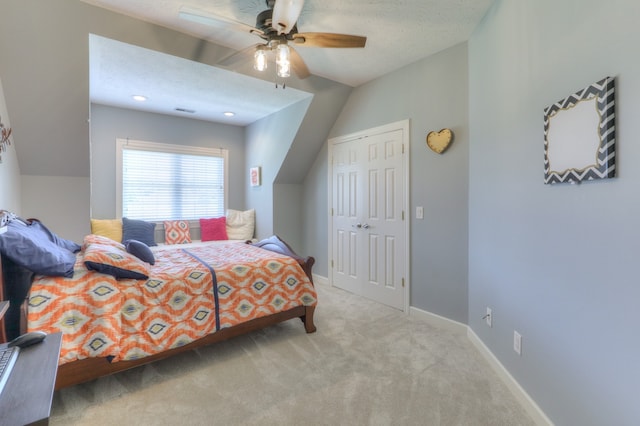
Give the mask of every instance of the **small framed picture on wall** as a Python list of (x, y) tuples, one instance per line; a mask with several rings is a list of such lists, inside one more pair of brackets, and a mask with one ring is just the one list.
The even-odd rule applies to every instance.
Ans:
[(252, 187), (255, 186), (260, 186), (261, 184), (261, 167), (257, 166), (255, 167), (251, 167), (250, 170), (250, 184)]

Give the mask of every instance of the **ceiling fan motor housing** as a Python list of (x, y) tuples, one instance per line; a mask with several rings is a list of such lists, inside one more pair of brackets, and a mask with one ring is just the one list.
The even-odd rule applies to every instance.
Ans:
[[(346, 34), (328, 33), (320, 32), (298, 33), (297, 22), (304, 0), (265, 0), (268, 9), (259, 13), (256, 18), (256, 23), (254, 27), (227, 17), (209, 14), (187, 8), (181, 8), (180, 17), (207, 25), (215, 25), (215, 21), (219, 21), (227, 25), (234, 25), (242, 31), (260, 37), (264, 43), (251, 46), (228, 57), (219, 63), (228, 65), (250, 52), (254, 60), (258, 55), (263, 61), (265, 51), (273, 51), (281, 47), (289, 52), (289, 61), (281, 60), (282, 63), (290, 62), (290, 67), (301, 80), (308, 77), (310, 73), (303, 60), (292, 45), (308, 47), (335, 48), (365, 48), (366, 37)], [(282, 7), (275, 7), (276, 16), (278, 23), (275, 29), (273, 25), (274, 8), (277, 4)], [(280, 1), (284, 3), (275, 3)]]
[(256, 18), (256, 23), (255, 27), (261, 30), (266, 34), (272, 32), (276, 32), (272, 27), (271, 22), (272, 24), (272, 17), (273, 9), (268, 9), (259, 13)]
[(293, 26), (291, 30), (286, 34), (278, 35), (277, 31), (272, 27), (272, 19), (273, 9), (268, 9), (261, 12), (257, 15), (255, 27), (263, 32), (264, 36), (260, 36), (267, 41), (278, 40), (284, 41), (285, 40), (289, 40), (289, 41), (293, 39), (293, 35), (298, 33), (297, 24)]

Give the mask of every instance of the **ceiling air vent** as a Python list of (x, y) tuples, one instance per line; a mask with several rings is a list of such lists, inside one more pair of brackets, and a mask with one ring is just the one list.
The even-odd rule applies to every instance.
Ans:
[(174, 109), (177, 110), (175, 111), (182, 112), (191, 114), (195, 113), (195, 110), (194, 110), (183, 108), (178, 107)]

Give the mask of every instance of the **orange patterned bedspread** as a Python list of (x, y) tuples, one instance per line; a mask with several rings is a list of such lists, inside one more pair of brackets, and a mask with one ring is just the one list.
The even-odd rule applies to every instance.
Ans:
[(154, 247), (155, 262), (147, 280), (117, 279), (109, 275), (87, 270), (83, 261), (83, 252), (78, 253), (73, 278), (36, 276), (29, 300), (28, 329), (51, 333), (60, 331), (64, 334), (59, 364), (89, 357), (112, 357), (114, 361), (140, 358), (183, 345), (220, 329), (303, 305), (312, 306), (316, 304), (316, 293), (314, 287), (296, 261), (292, 258), (249, 245), (235, 242), (211, 244)]

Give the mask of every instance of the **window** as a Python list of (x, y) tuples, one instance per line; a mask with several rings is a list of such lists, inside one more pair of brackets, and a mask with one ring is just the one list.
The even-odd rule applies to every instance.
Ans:
[(117, 139), (117, 168), (116, 172), (117, 204), (117, 211), (127, 218), (154, 221), (177, 219), (192, 220), (207, 217), (224, 216), (226, 203), (228, 150), (186, 146)]

